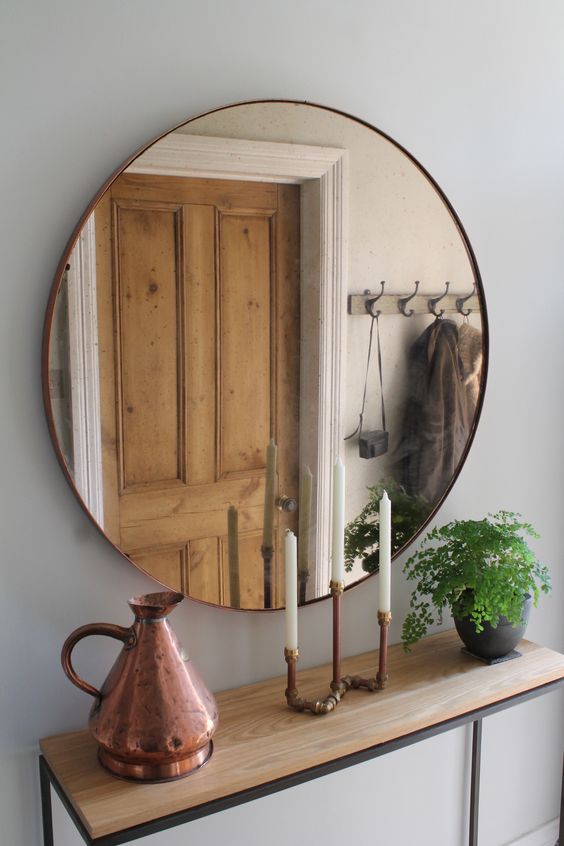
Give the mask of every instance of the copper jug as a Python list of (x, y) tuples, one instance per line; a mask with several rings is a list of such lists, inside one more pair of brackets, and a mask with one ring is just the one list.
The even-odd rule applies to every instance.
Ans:
[[(217, 704), (172, 630), (167, 617), (184, 596), (180, 593), (162, 592), (133, 597), (128, 603), (136, 617), (130, 628), (104, 623), (88, 624), (77, 629), (67, 639), (62, 650), (61, 660), (66, 675), (77, 687), (95, 697), (89, 719), (89, 727), (99, 745), (98, 756), (102, 765), (116, 776), (143, 781), (163, 781), (184, 777), (206, 763), (212, 753), (212, 738), (218, 723)], [(81, 639), (90, 635), (105, 635), (122, 641), (124, 645), (100, 691), (77, 676), (71, 663), (71, 651)]]

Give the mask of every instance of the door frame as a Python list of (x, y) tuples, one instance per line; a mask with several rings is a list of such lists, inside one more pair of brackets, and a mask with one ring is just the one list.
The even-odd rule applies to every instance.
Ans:
[(87, 219), (68, 260), (66, 275), (69, 305), (68, 314), (69, 346), (73, 436), (74, 482), (93, 517), (100, 525), (104, 526), (102, 463), (102, 444), (100, 424), (100, 411), (96, 277), (96, 246), (94, 220), (94, 211)]
[[(316, 393), (317, 435), (313, 440), (300, 415), (300, 464), (305, 457), (317, 470), (316, 532), (314, 540), (316, 557), (314, 597), (324, 596), (328, 591), (331, 567), (332, 507), (332, 469), (341, 452), (344, 435), (340, 410), (344, 407), (345, 322), (348, 281), (348, 150), (339, 148), (190, 135), (177, 132), (163, 138), (138, 157), (125, 171), (131, 173), (300, 184), (302, 213), (301, 240), (301, 286), (314, 286), (319, 293), (318, 338), (312, 349), (311, 325), (301, 325), (301, 353), (300, 408), (311, 407), (312, 394)], [(319, 381), (312, 375), (311, 359), (318, 362)]]

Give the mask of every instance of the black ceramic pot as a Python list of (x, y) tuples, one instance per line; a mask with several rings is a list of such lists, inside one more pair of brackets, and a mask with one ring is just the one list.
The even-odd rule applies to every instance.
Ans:
[(484, 631), (477, 633), (474, 622), (468, 618), (460, 619), (454, 618), (456, 629), (461, 639), (469, 651), (478, 656), (488, 659), (500, 658), (508, 654), (517, 644), (523, 636), (528, 623), (532, 602), (531, 594), (526, 594), (524, 601), (521, 624), (515, 627), (502, 616), (494, 629), (488, 621), (484, 623)]

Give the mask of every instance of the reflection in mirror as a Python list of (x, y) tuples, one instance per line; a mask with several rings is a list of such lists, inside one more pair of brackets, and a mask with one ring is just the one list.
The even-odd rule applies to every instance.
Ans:
[(384, 487), (392, 500), (394, 551), (409, 545), (443, 499), (464, 459), (476, 425), (485, 380), (485, 318), (480, 280), (470, 248), (452, 211), (427, 175), (402, 149), (373, 129), (331, 110), (297, 103), (269, 102), (227, 107), (191, 121), (152, 145), (119, 175), (89, 213), (56, 281), (48, 316), (48, 410), (58, 454), (86, 508), (112, 543), (136, 564), (169, 587), (206, 602), (251, 610), (284, 606), (283, 537), (286, 528), (299, 534), (299, 601), (303, 603), (328, 595), (331, 563), (331, 469), (339, 455), (346, 464), (346, 578), (349, 585), (378, 569), (378, 503)]

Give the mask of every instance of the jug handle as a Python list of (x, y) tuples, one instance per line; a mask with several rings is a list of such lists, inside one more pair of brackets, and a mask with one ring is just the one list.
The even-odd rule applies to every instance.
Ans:
[(75, 671), (71, 662), (71, 653), (77, 643), (84, 638), (91, 635), (104, 635), (122, 641), (126, 650), (136, 645), (136, 636), (133, 628), (125, 628), (117, 625), (106, 623), (95, 623), (81, 626), (71, 633), (64, 643), (61, 654), (61, 661), (64, 672), (72, 683), (85, 692), (97, 698), (101, 698), (101, 693), (92, 685), (80, 678)]

